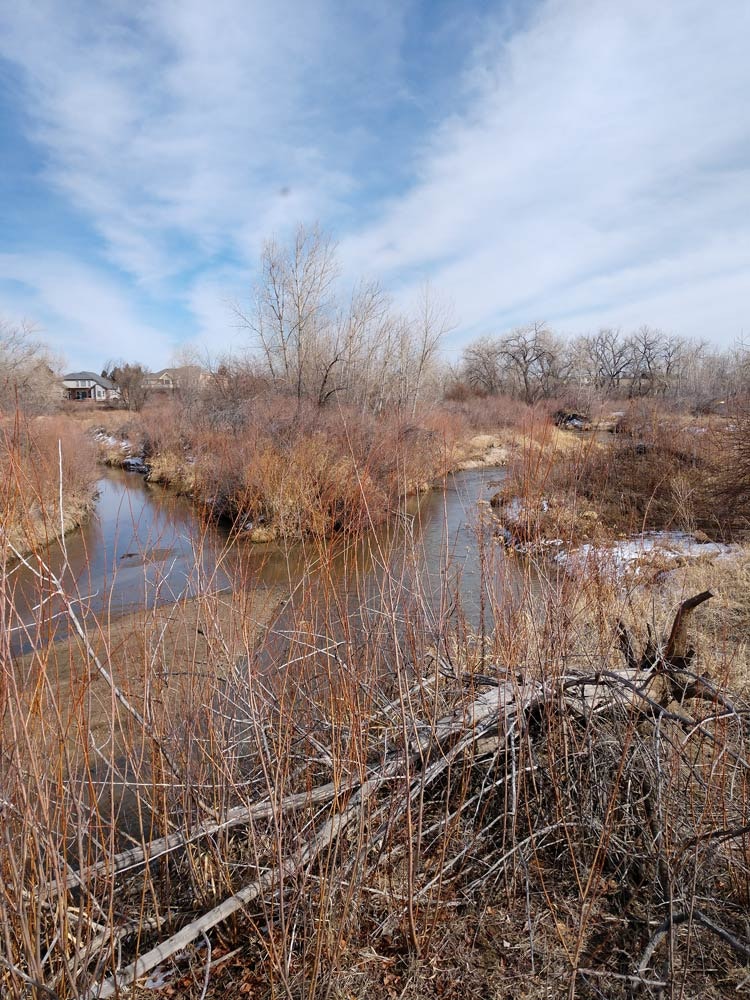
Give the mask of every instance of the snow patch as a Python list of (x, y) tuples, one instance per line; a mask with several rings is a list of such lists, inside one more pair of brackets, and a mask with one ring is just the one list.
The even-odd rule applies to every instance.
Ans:
[(735, 557), (740, 551), (739, 546), (712, 542), (702, 542), (689, 533), (674, 531), (648, 532), (604, 547), (587, 543), (574, 550), (560, 552), (553, 558), (569, 572), (575, 575), (592, 566), (612, 570), (617, 576), (629, 569), (637, 573), (641, 564), (660, 559), (670, 562), (687, 559), (725, 559)]
[(128, 453), (131, 449), (131, 443), (126, 439), (120, 439), (110, 434), (103, 430), (99, 430), (94, 433), (94, 438), (98, 443), (110, 448), (119, 447), (121, 451)]

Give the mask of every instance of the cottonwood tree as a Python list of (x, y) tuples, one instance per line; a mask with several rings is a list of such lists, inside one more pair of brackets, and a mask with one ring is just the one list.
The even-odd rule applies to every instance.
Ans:
[(499, 348), (505, 374), (511, 385), (519, 389), (524, 401), (529, 404), (552, 394), (557, 384), (561, 348), (544, 323), (536, 322), (528, 326), (518, 328), (499, 340)]
[(499, 393), (503, 386), (503, 372), (501, 347), (498, 339), (484, 336), (469, 344), (463, 351), (461, 369), (463, 377), (473, 390), (481, 394), (492, 395)]
[(14, 324), (0, 319), (0, 411), (7, 411), (18, 407), (26, 412), (37, 413), (48, 412), (58, 407), (62, 400), (62, 390), (60, 380), (60, 361), (35, 337), (33, 327), (27, 323)]
[(460, 373), (462, 380), (476, 392), (490, 394), (505, 392), (531, 402), (565, 388), (575, 389), (577, 397), (591, 404), (595, 397), (633, 397), (660, 395), (695, 405), (710, 405), (718, 399), (730, 398), (750, 389), (750, 366), (747, 362), (748, 352), (740, 346), (732, 351), (709, 350), (705, 342), (685, 338), (645, 326), (630, 334), (611, 328), (602, 328), (597, 333), (578, 336), (565, 343), (539, 323), (512, 331), (503, 337), (482, 337), (467, 346), (463, 352)]
[(392, 371), (396, 352), (397, 326), (389, 298), (377, 282), (361, 281), (355, 288), (346, 306), (340, 309), (338, 315), (338, 333), (344, 373), (339, 375), (345, 397), (365, 410), (381, 412), (386, 405), (390, 396)]
[(261, 274), (255, 289), (253, 309), (248, 313), (238, 310), (242, 322), (254, 333), (260, 353), (271, 377), (277, 385), (295, 393), (299, 400), (313, 392), (326, 392), (316, 381), (328, 381), (332, 370), (339, 362), (336, 338), (332, 337), (333, 309), (331, 298), (332, 285), (337, 275), (334, 244), (316, 228), (311, 231), (300, 225), (290, 248), (271, 240), (265, 242), (261, 256)]
[(602, 328), (596, 333), (575, 338), (570, 347), (574, 360), (572, 368), (579, 383), (589, 385), (608, 394), (618, 394), (624, 380), (628, 379), (631, 368), (632, 353), (628, 343), (619, 330), (610, 328)]
[(466, 347), (463, 353), (462, 369), (464, 378), (475, 391), (492, 394), (502, 391), (521, 398), (528, 404), (555, 393), (565, 374), (565, 353), (562, 344), (543, 323), (537, 322), (527, 326), (520, 327), (501, 337), (482, 337)]
[(631, 396), (653, 395), (664, 392), (666, 385), (663, 367), (663, 353), (664, 337), (662, 333), (647, 326), (643, 326), (628, 338), (630, 357)]
[(202, 400), (210, 362), (208, 355), (203, 353), (197, 346), (190, 344), (183, 344), (172, 352), (170, 360), (170, 367), (174, 369), (175, 375), (174, 396), (179, 400), (182, 412), (183, 419), (188, 419), (197, 412)]
[(333, 399), (341, 399), (378, 412), (388, 407), (414, 413), (429, 383), (442, 336), (449, 327), (448, 313), (428, 288), (424, 289), (414, 316), (410, 318), (397, 313), (378, 284), (361, 282), (343, 306), (336, 295), (339, 273), (333, 241), (318, 230), (300, 226), (289, 248), (271, 240), (264, 245), (258, 281), (251, 310), (236, 309), (241, 322), (251, 333), (258, 360), (276, 387), (324, 407)]
[(407, 363), (408, 383), (407, 397), (411, 400), (412, 416), (414, 416), (425, 384), (433, 373), (441, 342), (454, 325), (447, 305), (437, 299), (429, 283), (421, 287), (416, 314), (410, 325), (409, 345), (410, 349)]

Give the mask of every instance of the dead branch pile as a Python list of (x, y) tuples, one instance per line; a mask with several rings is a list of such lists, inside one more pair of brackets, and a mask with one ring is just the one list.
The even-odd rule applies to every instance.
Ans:
[[(210, 705), (212, 727), (201, 730), (183, 753), (161, 761), (153, 745), (152, 800), (164, 799), (165, 830), (117, 853), (111, 828), (90, 829), (54, 857), (45, 842), (24, 871), (3, 870), (3, 891), (20, 901), (15, 936), (6, 933), (0, 976), (17, 995), (111, 997), (212, 933), (236, 942), (239, 927), (254, 927), (273, 972), (289, 995), (313, 995), (316, 984), (335, 973), (352, 942), (383, 952), (428, 956), (446, 936), (451, 921), (469, 917), (476, 925), (504, 912), (506, 956), (496, 963), (565, 986), (570, 996), (661, 997), (670, 984), (689, 982), (691, 995), (718, 996), (749, 977), (750, 939), (746, 917), (750, 887), (750, 779), (747, 713), (695, 672), (685, 626), (693, 610), (712, 595), (705, 593), (682, 603), (666, 643), (651, 637), (641, 654), (626, 627), (618, 626), (624, 669), (532, 678), (483, 663), (483, 673), (467, 671), (443, 649), (433, 651), (420, 676), (399, 667), (388, 702), (347, 667), (335, 642), (315, 653), (338, 672), (336, 683), (305, 689), (300, 683), (267, 691), (241, 667)], [(6, 800), (7, 834), (34, 837), (43, 817), (15, 819)], [(219, 787), (214, 772), (223, 768), (232, 778)]]

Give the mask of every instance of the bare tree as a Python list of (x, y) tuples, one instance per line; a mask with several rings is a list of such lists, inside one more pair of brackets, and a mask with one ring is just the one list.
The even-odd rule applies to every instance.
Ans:
[(412, 325), (412, 344), (410, 364), (411, 374), (409, 392), (411, 402), (412, 416), (415, 414), (425, 382), (434, 366), (441, 342), (453, 325), (448, 307), (437, 300), (430, 284), (426, 283), (420, 291), (417, 313)]
[(462, 374), (470, 386), (477, 392), (490, 395), (495, 394), (501, 391), (503, 378), (502, 359), (502, 353), (499, 340), (484, 336), (471, 343), (464, 349), (462, 359)]
[(563, 387), (573, 388), (590, 404), (595, 396), (637, 396), (658, 394), (685, 401), (699, 402), (737, 394), (750, 380), (741, 373), (750, 371), (746, 362), (747, 352), (708, 351), (706, 344), (644, 326), (634, 333), (626, 335), (614, 328), (602, 328), (597, 333), (578, 336), (564, 344), (539, 323), (515, 331), (501, 338), (483, 337), (468, 345), (463, 352), (461, 375), (474, 391), (492, 393), (503, 391), (521, 395), (528, 403), (547, 396)]
[(200, 397), (206, 378), (210, 361), (208, 355), (192, 344), (184, 344), (174, 350), (172, 354), (170, 367), (174, 369), (175, 377), (174, 393), (183, 405), (189, 408), (196, 404)]
[[(339, 363), (335, 336), (331, 337), (334, 319), (330, 288), (337, 274), (334, 243), (316, 228), (311, 231), (300, 225), (290, 248), (286, 248), (271, 240), (264, 245), (261, 260), (261, 275), (255, 289), (254, 309), (249, 315), (237, 309), (241, 320), (253, 333), (269, 374), (276, 383), (295, 393), (298, 399), (309, 394), (325, 394), (325, 388), (315, 384), (319, 378), (328, 383), (333, 367)], [(328, 355), (332, 348), (334, 357)]]
[(344, 376), (347, 397), (365, 409), (380, 412), (386, 403), (386, 387), (389, 381), (387, 372), (393, 352), (394, 334), (391, 303), (383, 290), (376, 282), (359, 282), (352, 294), (347, 308), (340, 311), (339, 320), (339, 334), (343, 352)]
[(29, 323), (13, 324), (0, 319), (0, 410), (11, 410), (17, 406), (28, 412), (47, 412), (59, 406), (62, 400), (62, 391), (59, 377), (60, 363), (42, 343), (35, 338), (33, 328)]
[(627, 339), (630, 354), (631, 396), (654, 395), (665, 391), (665, 382), (663, 366), (663, 356), (664, 334), (645, 325)]
[(520, 393), (526, 403), (532, 403), (539, 399), (551, 394), (556, 386), (561, 349), (552, 334), (543, 323), (536, 322), (528, 326), (518, 328), (500, 340), (499, 346), (505, 372), (511, 387)]
[(630, 372), (632, 356), (628, 343), (619, 330), (608, 328), (602, 328), (596, 334), (579, 337), (574, 340), (571, 349), (575, 354), (575, 368), (579, 383), (586, 384), (609, 394), (617, 394), (620, 390), (621, 385), (628, 377)]
[(252, 333), (259, 360), (274, 383), (302, 400), (311, 399), (322, 407), (333, 398), (341, 398), (378, 412), (388, 405), (409, 409), (414, 413), (430, 379), (441, 338), (449, 327), (448, 311), (438, 303), (428, 287), (423, 290), (415, 316), (410, 320), (393, 312), (389, 301), (378, 284), (362, 282), (354, 291), (347, 305), (342, 306), (335, 294), (338, 271), (333, 242), (317, 229), (298, 228), (292, 245), (288, 249), (271, 240), (263, 248), (260, 277), (255, 289), (254, 308), (248, 313), (236, 309), (241, 321)]

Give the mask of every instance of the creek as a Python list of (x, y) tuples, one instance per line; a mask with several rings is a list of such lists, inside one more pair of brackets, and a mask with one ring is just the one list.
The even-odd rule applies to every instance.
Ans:
[[(83, 620), (91, 624), (202, 593), (246, 586), (294, 590), (310, 563), (309, 545), (254, 544), (239, 537), (233, 540), (221, 526), (206, 527), (190, 501), (149, 483), (136, 473), (107, 469), (99, 483), (99, 494), (94, 515), (80, 528), (50, 546), (44, 555), (47, 567), (60, 580)], [(410, 564), (428, 598), (436, 600), (447, 584), (469, 619), (475, 621), (482, 613), (482, 578), (502, 571), (501, 566), (487, 567), (487, 551), (498, 565), (503, 563), (502, 547), (482, 545), (482, 507), (497, 490), (505, 473), (502, 469), (484, 468), (450, 474), (442, 485), (417, 498), (410, 499), (393, 521), (355, 546), (344, 546), (327, 566), (335, 585), (348, 589), (354, 565), (376, 576), (386, 561), (393, 567), (393, 554), (405, 556), (408, 548)], [(69, 623), (60, 603), (26, 566), (17, 565), (6, 574), (6, 589), (12, 609), (11, 651), (21, 653), (52, 637), (64, 638)]]

